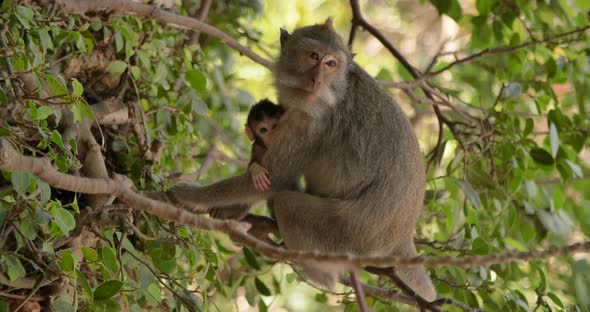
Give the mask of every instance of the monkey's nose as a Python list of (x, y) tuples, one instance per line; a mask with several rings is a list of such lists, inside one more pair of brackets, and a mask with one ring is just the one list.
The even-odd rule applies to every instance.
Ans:
[(313, 89), (317, 89), (319, 86), (320, 85), (320, 81), (315, 79), (312, 79), (312, 87)]

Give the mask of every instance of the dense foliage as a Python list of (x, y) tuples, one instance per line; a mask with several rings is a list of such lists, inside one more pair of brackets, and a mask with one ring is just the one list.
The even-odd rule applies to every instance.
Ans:
[[(429, 167), (425, 210), (417, 230), (417, 244), (422, 254), (436, 256), (488, 255), (506, 250), (533, 250), (587, 240), (590, 233), (589, 131), (590, 57), (590, 2), (547, 0), (406, 1), (391, 4), (386, 1), (361, 2), (364, 17), (397, 46), (409, 40), (419, 41), (416, 20), (417, 12), (435, 12), (437, 24), (443, 20), (458, 27), (457, 36), (427, 45), (429, 54), (418, 51), (408, 59), (424, 75), (423, 84), (395, 84), (389, 89), (407, 111), (418, 133)], [(9, 139), (23, 154), (49, 158), (61, 172), (100, 178), (89, 169), (91, 150), (100, 150), (99, 168), (128, 176), (140, 190), (166, 187), (182, 179), (208, 183), (243, 171), (249, 155), (249, 144), (241, 128), (248, 108), (260, 97), (275, 98), (269, 71), (212, 36), (162, 24), (154, 19), (114, 15), (108, 9), (81, 15), (64, 13), (53, 1), (4, 0), (1, 5), (0, 60), (0, 136)], [(297, 269), (259, 256), (256, 252), (236, 245), (224, 234), (200, 231), (110, 203), (108, 199), (54, 189), (29, 172), (2, 172), (0, 179), (0, 311), (17, 308), (26, 299), (63, 311), (173, 310), (186, 311), (270, 310), (281, 307), (294, 311), (358, 310), (348, 289), (341, 285), (334, 294), (305, 285)], [(451, 298), (472, 307), (495, 311), (587, 311), (590, 306), (590, 265), (586, 253), (573, 256), (469, 268), (440, 267), (429, 270), (440, 297)], [(246, 0), (238, 1), (211, 1), (205, 21), (268, 59), (277, 54), (278, 27), (285, 26), (289, 29), (333, 17), (337, 28), (346, 40), (351, 27), (352, 8), (342, 1), (313, 1), (290, 4)], [(376, 49), (373, 33), (360, 31), (352, 45), (357, 61), (381, 81), (412, 82), (410, 72), (386, 49)], [(118, 123), (100, 123), (94, 105), (114, 98), (122, 104), (129, 117)], [(202, 1), (171, 2), (170, 12), (195, 17), (202, 13)], [(386, 298), (367, 297), (374, 311), (390, 311), (393, 305), (402, 309), (414, 309)], [(364, 282), (388, 288), (394, 287), (385, 278), (363, 272)], [(91, 136), (73, 135), (70, 131), (85, 122)], [(436, 138), (439, 121), (444, 126), (441, 138)], [(399, 29), (391, 30), (387, 20), (394, 20)], [(440, 116), (433, 114), (433, 104), (441, 108)], [(257, 207), (256, 213), (266, 213), (264, 207)], [(448, 304), (443, 310), (458, 310)]]

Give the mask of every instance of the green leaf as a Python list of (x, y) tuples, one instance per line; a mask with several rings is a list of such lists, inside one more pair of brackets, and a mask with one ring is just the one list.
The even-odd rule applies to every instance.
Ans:
[(94, 291), (94, 299), (97, 300), (103, 300), (108, 299), (112, 297), (118, 293), (121, 289), (123, 285), (124, 284), (120, 281), (116, 280), (112, 280), (105, 282), (97, 287)]
[(463, 15), (462, 14), (462, 9), (458, 0), (452, 0), (451, 2), (451, 6), (447, 12), (447, 15), (457, 22), (461, 22), (460, 21)]
[(207, 82), (206, 78), (203, 73), (199, 70), (198, 69), (194, 69), (186, 72), (185, 75), (186, 79), (194, 90), (202, 93), (206, 91), (206, 86)]
[(121, 312), (122, 310), (120, 303), (116, 300), (109, 298), (110, 299), (94, 301), (96, 302), (95, 303), (96, 311), (111, 312)]
[(75, 306), (70, 302), (67, 302), (62, 299), (61, 299), (54, 301), (52, 305), (53, 311), (66, 312), (76, 312)]
[(268, 307), (264, 301), (263, 302), (262, 298), (259, 298), (258, 305), (259, 312), (266, 312), (268, 311)]
[(10, 281), (14, 281), (22, 277), (26, 276), (26, 272), (20, 261), (17, 257), (10, 255), (4, 255), (0, 257), (0, 261), (3, 265), (4, 270), (8, 275)]
[(458, 179), (454, 179), (464, 193), (468, 199), (476, 208), (480, 208), (481, 204), (481, 200), (478, 193), (475, 191), (470, 183), (466, 181)]
[(119, 263), (118, 263), (114, 249), (109, 247), (104, 247), (102, 248), (101, 249), (101, 257), (105, 266), (114, 274), (117, 274), (119, 270)]
[(92, 119), (94, 117), (92, 109), (86, 104), (85, 103), (80, 101), (74, 105), (70, 106), (70, 111), (72, 112), (75, 124), (76, 123), (81, 123), (85, 118)]
[(57, 130), (53, 130), (50, 136), (50, 141), (54, 143), (60, 147), (61, 149), (65, 151), (66, 149), (63, 142), (61, 135)]
[(534, 122), (531, 118), (527, 118), (525, 124), (525, 128), (524, 128), (522, 137), (525, 137), (529, 135), (532, 131), (534, 127)]
[(39, 30), (39, 36), (42, 47), (44, 52), (47, 50), (53, 50), (54, 48), (53, 42), (47, 30), (43, 28), (42, 28), (40, 29)]
[(243, 252), (245, 257), (246, 262), (252, 267), (257, 270), (259, 270), (261, 269), (260, 265), (257, 260), (256, 256), (254, 254), (251, 250), (247, 248), (243, 248)]
[(267, 296), (271, 296), (272, 294), (266, 285), (257, 277), (255, 279), (255, 286), (258, 291), (261, 295)]
[(550, 78), (554, 78), (557, 71), (557, 65), (554, 59), (552, 58), (550, 58), (545, 64), (545, 68), (547, 73), (547, 77)]
[(86, 247), (82, 247), (81, 249), (84, 257), (87, 261), (92, 262), (98, 261), (98, 254), (96, 250), (92, 248)]
[(22, 6), (21, 7), (20, 5), (16, 7), (16, 12), (22, 17), (27, 19), (28, 20), (32, 20), (34, 16), (34, 12), (31, 8)]
[(37, 108), (37, 113), (34, 119), (37, 120), (44, 120), (49, 116), (53, 114), (53, 110), (51, 107), (45, 106), (41, 106)]
[(584, 306), (590, 304), (590, 290), (586, 281), (583, 274), (575, 274), (574, 279), (574, 283), (576, 296), (578, 300), (576, 301), (580, 304)]
[(446, 14), (449, 9), (451, 8), (452, 4), (452, 0), (430, 0), (430, 1), (436, 8), (440, 14)]
[(120, 52), (124, 47), (124, 40), (120, 31), (119, 30), (115, 32), (115, 42), (116, 52)]
[(11, 181), (14, 188), (16, 192), (20, 195), (27, 193), (34, 177), (31, 173), (25, 172), (12, 172), (11, 175)]
[(476, 3), (476, 7), (480, 15), (488, 15), (491, 11), (493, 7), (494, 3), (494, 1), (490, 0), (477, 0)]
[(561, 308), (564, 308), (564, 305), (557, 295), (552, 292), (548, 292), (547, 295), (553, 302)]
[(554, 160), (550, 153), (549, 153), (545, 150), (541, 148), (534, 148), (529, 152), (534, 161), (540, 164), (545, 165), (552, 165), (554, 164)]
[(32, 21), (33, 23), (34, 11), (30, 8), (22, 6), (17, 6), (16, 8), (16, 12), (17, 14), (15, 16), (23, 26), (23, 28), (28, 29), (32, 28), (31, 27), (30, 25)]
[(121, 75), (127, 68), (127, 63), (119, 60), (118, 60), (111, 62), (107, 67), (107, 71), (114, 75)]
[(153, 283), (149, 285), (147, 289), (147, 293), (155, 300), (158, 302), (162, 301), (161, 293), (160, 288), (155, 284)]
[(83, 91), (83, 87), (81, 83), (75, 78), (71, 78), (73, 90), (73, 95), (78, 97), (82, 96)]
[(547, 283), (545, 273), (539, 268), (537, 268), (537, 271), (539, 275), (540, 279), (538, 288), (537, 288), (540, 293), (545, 293), (547, 290)]
[(137, 80), (140, 79), (141, 75), (141, 71), (140, 67), (136, 66), (130, 66), (130, 71), (133, 79)]
[(324, 293), (317, 293), (314, 298), (316, 302), (321, 303), (327, 303), (328, 299), (327, 295)]
[(389, 71), (385, 68), (381, 68), (375, 78), (378, 80), (391, 81), (393, 81), (393, 77)]
[(55, 207), (50, 210), (50, 214), (54, 217), (54, 220), (60, 229), (63, 235), (68, 235), (70, 231), (74, 229), (76, 224), (74, 216), (67, 210), (61, 207)]
[(44, 79), (46, 80), (54, 94), (58, 96), (67, 94), (67, 91), (65, 87), (58, 79), (53, 76), (49, 74), (43, 74)]
[(472, 250), (473, 254), (478, 255), (485, 255), (489, 254), (490, 250), (489, 245), (482, 239), (478, 237), (473, 240), (472, 245)]
[(92, 299), (93, 297), (93, 292), (88, 281), (84, 275), (80, 270), (76, 269), (76, 274), (79, 284), (81, 285), (84, 292), (88, 297)]
[(510, 237), (503, 238), (506, 245), (515, 249), (519, 251), (528, 251), (528, 249), (520, 242)]
[(63, 269), (68, 272), (73, 272), (76, 266), (77, 261), (76, 257), (72, 252), (71, 250), (66, 250), (62, 252), (61, 253), (62, 258), (61, 265), (62, 269)]
[(37, 238), (37, 224), (32, 216), (29, 215), (29, 213), (22, 213), (21, 216), (20, 226), (20, 230), (25, 237), (31, 240), (33, 240)]
[(9, 306), (7, 302), (6, 302), (1, 299), (0, 300), (0, 312), (7, 312), (11, 311), (9, 310)]

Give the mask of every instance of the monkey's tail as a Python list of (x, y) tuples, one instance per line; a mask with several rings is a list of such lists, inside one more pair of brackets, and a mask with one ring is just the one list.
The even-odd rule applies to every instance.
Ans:
[[(430, 302), (434, 301), (436, 298), (436, 291), (428, 274), (424, 267), (425, 266), (414, 266), (412, 267), (396, 267), (396, 271), (401, 279), (419, 295), (423, 298)], [(405, 250), (401, 251), (401, 255), (409, 257), (416, 257), (417, 253), (413, 242), (406, 246)], [(399, 255), (400, 253), (395, 253)]]
[(322, 265), (316, 262), (311, 261), (307, 261), (300, 264), (306, 276), (314, 283), (326, 289), (330, 290), (334, 288), (338, 274), (340, 270), (336, 270), (335, 268), (331, 268), (326, 265)]
[(423, 266), (418, 266), (414, 267), (406, 267), (404, 268), (400, 267), (395, 269), (401, 279), (417, 294), (426, 300), (430, 302), (434, 301), (436, 298), (436, 291), (428, 274)]

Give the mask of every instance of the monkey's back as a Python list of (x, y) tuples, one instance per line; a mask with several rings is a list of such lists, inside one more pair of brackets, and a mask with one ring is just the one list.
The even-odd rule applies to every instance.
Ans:
[[(399, 248), (400, 242), (411, 242), (416, 222), (422, 209), (425, 181), (423, 157), (417, 140), (411, 125), (400, 107), (385, 91), (380, 85), (355, 63), (350, 70), (346, 100), (337, 105), (334, 112), (325, 116), (324, 144), (316, 146), (313, 159), (304, 175), (306, 180), (308, 193), (324, 197), (350, 200), (350, 204), (340, 209), (348, 209), (354, 219), (349, 228), (342, 230), (343, 234), (354, 236), (359, 235), (364, 239), (352, 239), (345, 243), (351, 246), (333, 246), (334, 251), (342, 251), (343, 247), (350, 252), (377, 254), (389, 254)], [(342, 215), (342, 211), (335, 211), (334, 217)]]

